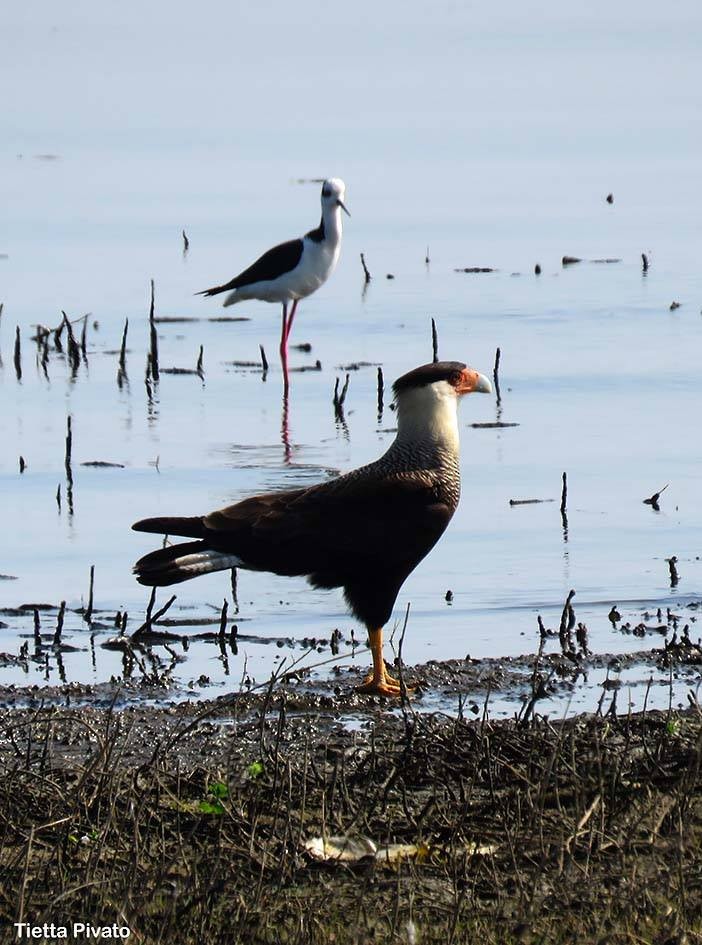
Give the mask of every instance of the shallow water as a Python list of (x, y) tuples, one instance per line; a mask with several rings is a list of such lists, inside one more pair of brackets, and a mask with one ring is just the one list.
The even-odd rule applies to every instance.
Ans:
[[(142, 621), (148, 595), (131, 578), (131, 563), (156, 543), (128, 526), (143, 515), (198, 513), (258, 491), (308, 483), (375, 458), (391, 441), (391, 379), (431, 357), (430, 317), (437, 319), (441, 357), (463, 359), (489, 375), (499, 345), (501, 404), (488, 397), (468, 397), (461, 407), (463, 501), (445, 538), (404, 585), (395, 610), (398, 623), (411, 602), (404, 661), (510, 655), (537, 650), (537, 613), (553, 628), (570, 587), (594, 652), (638, 651), (643, 641), (615, 631), (606, 616), (614, 602), (636, 624), (644, 610), (684, 607), (700, 594), (700, 374), (702, 286), (698, 213), (700, 186), (697, 56), (701, 12), (692, 2), (663, 12), (627, 4), (566, 12), (547, 4), (538, 17), (514, 3), (483, 12), (453, 6), (389, 5), (318, 14), (311, 6), (243, 8), (206, 2), (194, 15), (155, 6), (138, 28), (127, 8), (60, 10), (43, 3), (10, 12), (4, 60), (13, 104), (1, 117), (4, 226), (0, 234), (0, 346), (2, 545), (0, 608), (39, 602), (77, 607), (87, 598), (89, 567), (95, 565), (95, 605), (106, 612), (129, 611), (128, 632)], [(313, 346), (292, 356), (294, 366), (323, 366), (294, 376), (289, 415), (290, 461), (281, 440), (281, 381), (276, 360), (278, 307), (248, 302), (226, 312), (250, 321), (159, 324), (160, 365), (193, 368), (203, 345), (205, 377), (163, 375), (150, 400), (143, 381), (148, 343), (149, 278), (156, 279), (156, 315), (207, 319), (223, 311), (192, 293), (232, 275), (272, 243), (310, 229), (318, 219), (318, 186), (297, 181), (332, 174), (345, 177), (349, 210), (340, 265), (327, 286), (301, 304), (292, 340)], [(195, 642), (173, 674), (182, 685), (204, 674), (225, 690), (246, 675), (263, 681), (281, 653), (300, 655), (304, 638), (328, 638), (333, 628), (362, 637), (337, 592), (311, 591), (303, 581), (239, 573), (239, 633), (298, 642), (293, 651), (247, 640), (224, 665), (217, 647)], [(36, 364), (33, 324), (58, 325), (63, 308), (72, 319), (90, 311), (87, 362), (72, 380), (65, 358), (52, 352), (46, 378)], [(113, 631), (98, 631), (95, 663), (80, 616), (66, 619), (65, 639), (86, 649), (63, 657), (66, 679), (98, 682), (123, 672), (121, 655), (98, 647)], [(179, 587), (169, 617), (216, 616), (231, 587), (221, 573)], [(44, 661), (0, 668), (0, 684), (43, 683), (48, 669)], [(16, 654), (32, 618), (0, 616), (0, 651)], [(371, 362), (351, 374), (343, 425), (334, 418), (333, 384), (353, 362)], [(63, 448), (68, 414), (73, 421), (73, 515), (68, 512)], [(117, 386), (117, 355), (125, 318), (129, 318), (128, 384)], [(267, 377), (229, 362), (258, 360), (261, 343), (272, 365)], [(376, 364), (382, 364), (387, 393), (382, 418), (377, 413)], [(562, 472), (568, 473), (568, 535), (559, 512)], [(22, 380), (12, 365), (15, 325), (22, 337)], [(680, 584), (671, 589), (666, 558), (677, 555)], [(658, 513), (641, 501), (667, 484)], [(363, 251), (374, 278), (365, 290), (358, 254)], [(498, 419), (520, 425), (500, 430), (469, 426)], [(599, 698), (597, 686), (578, 695), (580, 709)], [(510, 507), (509, 499), (554, 499), (549, 503)], [(83, 468), (94, 460), (122, 463), (124, 468)], [(454, 272), (469, 265), (494, 267), (491, 273)], [(50, 654), (48, 678), (56, 682), (59, 668)], [(181, 229), (186, 229), (191, 250), (183, 257)], [(564, 253), (585, 260), (564, 269)], [(55, 611), (41, 625), (53, 632)]]

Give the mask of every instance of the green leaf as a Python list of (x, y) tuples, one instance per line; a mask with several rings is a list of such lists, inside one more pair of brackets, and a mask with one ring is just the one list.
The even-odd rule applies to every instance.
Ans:
[(222, 815), (225, 811), (224, 807), (219, 800), (212, 801), (204, 800), (199, 802), (199, 810), (201, 813), (217, 815)]
[(255, 761), (248, 766), (247, 772), (250, 778), (254, 779), (259, 777), (263, 774), (264, 770), (263, 763), (259, 761)]
[(228, 786), (222, 782), (216, 782), (208, 786), (208, 795), (211, 795), (216, 798), (228, 798)]

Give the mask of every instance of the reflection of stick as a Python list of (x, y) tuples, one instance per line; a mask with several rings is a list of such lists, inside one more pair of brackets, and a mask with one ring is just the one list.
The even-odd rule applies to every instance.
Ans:
[(145, 375), (145, 385), (149, 407), (151, 407), (153, 402), (151, 382), (151, 354), (147, 352), (147, 357)]
[(679, 582), (679, 578), (676, 566), (677, 562), (677, 556), (673, 556), (666, 560), (669, 566), (670, 576), (670, 583), (672, 589), (677, 586)]
[(72, 445), (72, 420), (70, 414), (67, 418), (67, 432), (65, 442), (65, 456), (66, 486), (69, 516), (73, 516), (73, 480), (71, 463)]
[(235, 613), (239, 613), (239, 608), (237, 588), (237, 569), (232, 567), (231, 572), (231, 586), (233, 602), (235, 610)]
[(19, 326), (16, 326), (16, 332), (14, 350), (14, 363), (17, 379), (20, 382), (22, 377), (21, 360), (21, 353), (20, 330)]
[(57, 669), (59, 674), (59, 678), (62, 684), (66, 684), (66, 675), (62, 657), (60, 649), (55, 653), (56, 659)]
[(641, 254), (642, 260), (642, 270), (645, 274), (647, 272), (649, 267), (649, 263), (647, 255), (644, 253)]
[(219, 639), (223, 641), (226, 630), (227, 620), (228, 603), (227, 603), (226, 598), (223, 603), (220, 620), (219, 635)]
[(95, 566), (91, 564), (90, 571), (89, 595), (87, 608), (84, 614), (84, 619), (89, 623), (91, 622), (93, 609), (94, 591), (94, 582)]
[(67, 432), (65, 440), (65, 466), (67, 477), (71, 478), (71, 464), (72, 442), (72, 420), (70, 415), (67, 416)]
[(45, 376), (48, 380), (49, 347), (48, 344), (48, 335), (45, 335), (43, 339), (42, 343), (41, 366)]
[(360, 256), (361, 261), (364, 273), (365, 282), (366, 284), (370, 282), (372, 277), (367, 267), (363, 253), (361, 253)]
[(438, 363), (438, 337), (436, 325), (434, 318), (431, 319), (432, 331), (432, 357), (433, 363)]

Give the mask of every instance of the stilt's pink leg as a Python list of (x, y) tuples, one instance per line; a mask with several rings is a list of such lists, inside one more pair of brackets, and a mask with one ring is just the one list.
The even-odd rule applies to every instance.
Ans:
[(299, 300), (295, 299), (293, 303), (287, 323), (285, 331), (285, 337), (286, 345), (292, 329), (293, 322), (296, 312)]
[(283, 303), (282, 312), (282, 325), (281, 330), (280, 349), (279, 347), (284, 383), (284, 391), (287, 393), (289, 386), (287, 347), (287, 303)]

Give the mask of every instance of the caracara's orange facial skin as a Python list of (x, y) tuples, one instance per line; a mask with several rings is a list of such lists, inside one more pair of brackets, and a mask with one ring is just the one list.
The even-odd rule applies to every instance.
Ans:
[(475, 391), (478, 385), (480, 378), (480, 373), (470, 368), (466, 367), (460, 374), (455, 385), (456, 390), (458, 394), (466, 394)]

